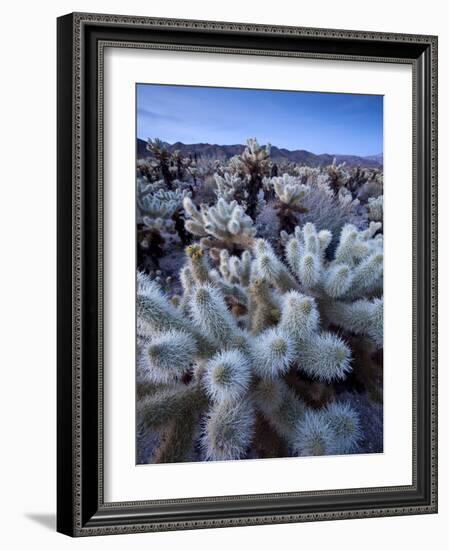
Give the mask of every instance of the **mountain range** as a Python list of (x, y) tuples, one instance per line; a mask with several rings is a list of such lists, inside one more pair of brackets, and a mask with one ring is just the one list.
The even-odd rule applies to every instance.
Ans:
[[(344, 162), (349, 166), (359, 166), (369, 168), (381, 168), (383, 165), (383, 154), (364, 156), (333, 154), (317, 154), (304, 150), (290, 150), (273, 146), (271, 148), (271, 157), (273, 161), (278, 162), (283, 160), (315, 167), (316, 166), (325, 166), (331, 164), (335, 158), (338, 163)], [(245, 146), (241, 144), (229, 145), (219, 145), (206, 143), (186, 144), (179, 142), (171, 144), (164, 142), (165, 147), (171, 152), (178, 150), (185, 156), (192, 154), (196, 154), (199, 158), (214, 159), (228, 159), (235, 155), (243, 153)], [(137, 157), (140, 159), (152, 155), (146, 148), (146, 141), (137, 138)]]

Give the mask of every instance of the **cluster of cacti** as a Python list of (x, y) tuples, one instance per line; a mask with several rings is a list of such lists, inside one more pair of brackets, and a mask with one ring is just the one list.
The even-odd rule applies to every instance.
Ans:
[(159, 260), (163, 254), (163, 246), (165, 242), (164, 234), (177, 232), (182, 243), (186, 244), (189, 239), (184, 227), (184, 220), (180, 212), (184, 198), (191, 195), (190, 191), (183, 189), (182, 185), (176, 186), (175, 190), (165, 191), (160, 181), (153, 183), (138, 181), (137, 186), (136, 202), (137, 210), (136, 214), (138, 243), (138, 265), (142, 270), (148, 267), (146, 260), (151, 259), (151, 265), (158, 268)]
[(310, 190), (309, 186), (300, 183), (293, 177), (285, 174), (281, 177), (273, 177), (269, 180), (265, 179), (264, 182), (266, 186), (268, 181), (273, 186), (274, 192), (277, 200), (276, 201), (274, 207), (277, 210), (280, 221), (280, 226), (282, 230), (291, 230), (296, 226), (299, 220), (298, 215), (309, 211), (304, 205), (304, 200)]
[(336, 238), (346, 222), (353, 223), (359, 227), (366, 224), (366, 220), (361, 216), (358, 210), (360, 203), (347, 188), (341, 187), (335, 195), (326, 176), (320, 173), (319, 169), (313, 169), (309, 171), (301, 171), (299, 176), (290, 176), (286, 173), (281, 177), (264, 178), (264, 188), (268, 191), (273, 188), (275, 198), (273, 205), (279, 219), (280, 230), (290, 231), (297, 225), (301, 223), (313, 223), (319, 229), (329, 229)]
[(199, 210), (194, 203), (189, 197), (185, 197), (183, 203), (187, 219), (185, 226), (188, 231), (194, 235), (201, 238), (201, 246), (208, 248), (225, 248), (231, 251), (245, 249), (251, 246), (256, 230), (253, 224), (253, 220), (245, 213), (244, 208), (235, 201), (227, 202), (224, 198), (219, 198), (216, 204), (212, 206), (201, 205)]
[[(338, 163), (321, 167), (300, 166), (290, 162), (272, 162), (269, 145), (263, 147), (253, 138), (240, 155), (227, 159), (197, 158), (170, 151), (160, 140), (148, 140), (151, 156), (137, 166), (138, 293), (137, 302), (137, 351), (138, 439), (146, 451), (140, 454), (139, 462), (171, 462), (354, 453), (367, 450), (361, 412), (348, 398), (354, 391), (367, 393), (374, 402), (382, 402), (383, 289), (383, 183), (381, 169), (353, 168)], [(153, 442), (148, 450), (145, 439)]]
[(263, 180), (265, 176), (271, 175), (272, 162), (270, 157), (271, 145), (268, 144), (264, 147), (260, 146), (256, 138), (251, 138), (247, 140), (247, 145), (242, 154), (231, 158), (229, 162), (229, 170), (233, 173), (240, 175), (246, 179), (246, 186), (247, 194), (246, 198), (247, 204), (247, 212), (250, 217), (254, 218), (257, 214), (260, 203), (259, 196), (263, 186)]
[(351, 371), (352, 349), (333, 327), (369, 338), (377, 348), (382, 346), (382, 235), (375, 235), (380, 225), (373, 222), (367, 230), (361, 231), (350, 225), (344, 227), (333, 260), (326, 259), (326, 250), (333, 236), (327, 231), (319, 231), (311, 224), (296, 228), (292, 235), (282, 234), (285, 251), (285, 264), (277, 255), (268, 241), (259, 238), (239, 258), (222, 249), (218, 269), (212, 269), (207, 251), (198, 245), (187, 248), (187, 261), (180, 274), (184, 294), (168, 299), (156, 284), (141, 273), (138, 278), (139, 381), (147, 387), (138, 405), (138, 420), (144, 425), (160, 432), (160, 444), (152, 460), (177, 461), (189, 460), (195, 451), (205, 460), (226, 460), (254, 456), (253, 444), (259, 415), (270, 427), (271, 449), (268, 442), (261, 456), (272, 456), (280, 441), (289, 456), (299, 456), (356, 452), (363, 437), (357, 412), (346, 402), (336, 399), (318, 408), (309, 406), (307, 392), (298, 393), (289, 381), (292, 376), (332, 386), (345, 379)]
[(370, 197), (367, 202), (368, 214), (368, 218), (373, 221), (383, 221), (383, 195), (379, 195), (378, 197)]
[(346, 169), (345, 162), (338, 164), (336, 158), (334, 158), (333, 163), (326, 168), (325, 172), (330, 186), (336, 195), (340, 189), (346, 185), (349, 179), (349, 175)]
[[(178, 151), (171, 152), (161, 140), (150, 140), (146, 148), (151, 152), (151, 157), (137, 162), (138, 208), (150, 212), (146, 217), (147, 224), (140, 228), (142, 237), (140, 254), (156, 257), (161, 254), (166, 240), (163, 236), (164, 231), (175, 231), (184, 245), (196, 236), (202, 237), (204, 246), (223, 247), (235, 252), (248, 247), (257, 228), (264, 237), (278, 230), (291, 231), (297, 224), (312, 222), (320, 229), (328, 228), (336, 236), (347, 221), (363, 228), (368, 220), (380, 219), (373, 210), (372, 199), (382, 194), (383, 185), (381, 171), (374, 169), (349, 168), (344, 163), (321, 167), (298, 166), (290, 162), (273, 162), (270, 157), (270, 145), (263, 147), (254, 139), (249, 139), (242, 153), (229, 159), (200, 159), (196, 153), (184, 156)], [(164, 190), (187, 193), (193, 200), (188, 203), (190, 212), (180, 205), (171, 213), (173, 203), (157, 195)], [(276, 213), (277, 221), (263, 220), (271, 209)], [(184, 224), (185, 218), (189, 218), (186, 231)], [(141, 216), (137, 223), (143, 223)], [(143, 266), (149, 262), (138, 263)]]
[(227, 172), (222, 176), (216, 172), (214, 176), (217, 189), (216, 190), (216, 195), (219, 200), (221, 198), (229, 202), (235, 199), (240, 203), (244, 203), (248, 197), (248, 194), (246, 181), (236, 174), (231, 174)]
[(147, 149), (152, 155), (149, 160), (139, 161), (137, 166), (138, 170), (138, 175), (145, 178), (149, 181), (153, 181), (156, 179), (163, 179), (165, 185), (168, 190), (175, 188), (174, 180), (184, 180), (189, 175), (195, 185), (197, 171), (196, 164), (196, 160), (193, 155), (188, 157), (182, 155), (180, 151), (176, 150), (171, 153), (160, 139), (157, 138), (153, 140), (149, 139), (147, 145)]

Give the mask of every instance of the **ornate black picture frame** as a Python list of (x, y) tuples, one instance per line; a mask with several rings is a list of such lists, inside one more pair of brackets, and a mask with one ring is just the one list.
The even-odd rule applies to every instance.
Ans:
[[(58, 389), (58, 467), (57, 530), (68, 535), (80, 536), (277, 523), (428, 513), (437, 512), (437, 38), (432, 36), (289, 27), (75, 13), (58, 18)], [(121, 47), (153, 47), (176, 50), (250, 54), (257, 56), (296, 56), (310, 58), (410, 64), (413, 71), (413, 446), (413, 483), (409, 486), (217, 497), (155, 501), (149, 493), (147, 501), (106, 503), (103, 494), (103, 215), (102, 130), (103, 55), (105, 43)]]

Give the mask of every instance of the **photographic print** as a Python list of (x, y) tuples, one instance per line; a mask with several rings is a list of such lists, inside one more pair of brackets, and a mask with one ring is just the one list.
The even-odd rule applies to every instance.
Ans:
[(137, 464), (171, 463), (378, 453), (383, 451), (383, 96), (375, 95), (165, 85), (146, 83), (136, 85), (136, 182), (136, 223), (137, 293), (136, 432)]

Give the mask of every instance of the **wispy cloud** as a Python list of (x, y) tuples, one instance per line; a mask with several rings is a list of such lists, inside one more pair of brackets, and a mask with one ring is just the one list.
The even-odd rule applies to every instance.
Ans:
[(155, 111), (152, 111), (148, 109), (140, 107), (137, 111), (137, 116), (140, 118), (147, 118), (151, 120), (172, 121), (179, 121), (182, 120), (178, 117), (170, 114), (164, 113), (159, 113)]

